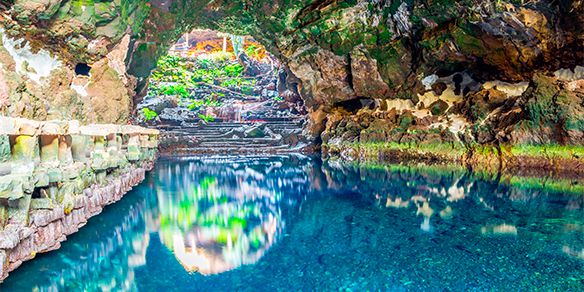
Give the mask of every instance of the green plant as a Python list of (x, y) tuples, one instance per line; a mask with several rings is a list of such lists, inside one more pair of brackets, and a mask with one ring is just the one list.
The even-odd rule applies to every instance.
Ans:
[(245, 49), (245, 53), (249, 56), (253, 58), (258, 59), (259, 57), (259, 53), (261, 49), (262, 48), (260, 48), (253, 44), (251, 44)]
[(230, 52), (214, 52), (206, 54), (205, 54), (198, 56), (195, 62), (197, 66), (209, 68), (221, 66), (226, 62), (233, 59), (234, 58), (234, 54)]
[(235, 77), (240, 76), (243, 72), (244, 68), (241, 64), (237, 63), (233, 63), (235, 64), (228, 64), (223, 67), (222, 70), (223, 75), (230, 77)]
[(155, 119), (158, 115), (156, 112), (148, 108), (144, 108), (142, 109), (142, 113), (144, 116), (144, 120), (146, 121), (150, 121)]
[(235, 78), (230, 78), (223, 81), (221, 84), (222, 87), (242, 87), (246, 86), (248, 87), (252, 87), (255, 85), (256, 81), (255, 79), (247, 79), (239, 77), (233, 77)]
[(151, 84), (149, 88), (152, 94), (157, 95), (178, 96), (182, 98), (186, 98), (190, 97), (190, 94), (186, 85), (182, 83), (178, 83), (176, 84), (165, 84), (159, 85), (155, 84)]
[(203, 107), (217, 107), (221, 106), (221, 102), (217, 101), (208, 97), (203, 100), (193, 100), (189, 106), (188, 107), (189, 110), (193, 111), (201, 109)]
[(211, 115), (208, 115), (200, 114), (197, 116), (205, 122), (205, 123), (212, 122), (215, 120), (215, 117)]

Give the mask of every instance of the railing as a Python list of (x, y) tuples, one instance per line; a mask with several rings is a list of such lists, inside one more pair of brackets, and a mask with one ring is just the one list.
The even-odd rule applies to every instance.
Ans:
[[(89, 217), (94, 214), (86, 204), (96, 201), (100, 212), (102, 206), (111, 202), (113, 198), (95, 200), (86, 198), (101, 189), (116, 193), (117, 198), (143, 178), (144, 169), (150, 169), (156, 157), (159, 131), (130, 125), (110, 125), (96, 124), (83, 126), (77, 121), (50, 121), (42, 122), (16, 118), (0, 117), (0, 279), (4, 278), (8, 272), (21, 264), (18, 262), (35, 256), (13, 255), (28, 237), (37, 239), (36, 232), (41, 229), (43, 223), (36, 222), (40, 214), (51, 212), (58, 218), (65, 218), (75, 210), (83, 208), (82, 217)], [(30, 248), (32, 253), (41, 252), (51, 248)], [(111, 189), (115, 177), (120, 188)], [(85, 218), (72, 218), (81, 221)]]

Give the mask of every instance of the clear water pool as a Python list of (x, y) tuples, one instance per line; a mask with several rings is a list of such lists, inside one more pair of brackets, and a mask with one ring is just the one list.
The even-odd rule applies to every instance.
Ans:
[(123, 200), (107, 208), (77, 233), (69, 237), (59, 250), (38, 256), (15, 271), (0, 288), (4, 291), (126, 291), (270, 291), (389, 290), (393, 291), (444, 290), (535, 290), (584, 291), (584, 197), (575, 181), (547, 181), (543, 184), (533, 180), (502, 179), (498, 177), (486, 179), (460, 170), (441, 168), (354, 166), (295, 156), (267, 157), (203, 157), (160, 161), (145, 182), (126, 195)]

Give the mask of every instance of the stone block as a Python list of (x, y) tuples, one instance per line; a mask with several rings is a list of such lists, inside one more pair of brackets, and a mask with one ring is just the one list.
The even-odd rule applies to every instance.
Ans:
[(37, 121), (29, 120), (27, 119), (17, 118), (12, 120), (14, 120), (14, 128), (18, 130), (17, 131), (16, 135), (25, 135), (34, 136), (40, 134), (40, 132), (41, 122)]
[(92, 125), (80, 126), (79, 129), (79, 133), (82, 135), (88, 136), (101, 137), (105, 136), (109, 134), (108, 128), (103, 126), (105, 125), (100, 125), (90, 124)]
[(12, 148), (12, 159), (15, 161), (25, 161), (29, 162), (34, 161), (38, 161), (40, 156), (39, 153), (40, 152), (39, 148), (38, 137), (36, 136), (21, 135), (14, 138), (14, 142)]
[(139, 146), (137, 145), (128, 145), (127, 151), (126, 154), (128, 160), (133, 162), (139, 160), (141, 156), (141, 151)]
[(71, 135), (71, 148), (72, 156), (75, 161), (83, 162), (87, 161), (90, 155), (91, 151), (93, 151), (93, 145), (92, 138), (87, 136), (77, 135)]
[(62, 175), (64, 180), (72, 180), (80, 176), (84, 168), (84, 164), (76, 162), (74, 163), (69, 164), (66, 166), (61, 168), (62, 172)]
[(0, 204), (0, 230), (2, 230), (7, 223), (8, 221), (8, 207)]
[(60, 220), (49, 223), (45, 226), (38, 228), (36, 233), (33, 235), (35, 245), (37, 250), (44, 252), (55, 249), (55, 247), (60, 246), (59, 242), (63, 236), (63, 224)]
[(9, 136), (7, 135), (0, 135), (0, 163), (3, 162), (9, 161), (11, 157), (11, 152)]
[(5, 227), (4, 230), (0, 231), (0, 249), (12, 249), (17, 246), (20, 240), (18, 232), (18, 229), (22, 227), (21, 226), (10, 224)]
[(57, 221), (64, 217), (64, 210), (63, 206), (59, 205), (55, 205), (55, 207), (51, 210), (34, 210), (31, 215), (31, 223), (38, 227), (45, 226), (51, 222)]
[(46, 210), (50, 210), (54, 209), (56, 204), (55, 203), (52, 199), (48, 198), (35, 198), (31, 200), (31, 209), (33, 210), (37, 210), (41, 209)]
[(29, 194), (25, 194), (21, 199), (9, 201), (9, 219), (11, 223), (27, 225), (29, 221), (29, 216), (30, 204), (32, 196)]
[(12, 167), (11, 163), (7, 162), (0, 162), (0, 180), (2, 176), (8, 175), (12, 173)]
[(23, 227), (18, 230), (19, 238), (21, 241), (24, 240), (33, 234), (35, 230), (33, 228), (27, 227)]
[(18, 134), (18, 130), (15, 123), (15, 119), (7, 117), (4, 117), (0, 116), (0, 135), (16, 135)]
[(63, 128), (64, 123), (59, 121), (48, 121), (40, 124), (40, 134), (43, 135), (63, 135), (65, 132), (64, 126)]
[(17, 200), (23, 198), (25, 194), (24, 189), (24, 180), (26, 179), (21, 176), (17, 175), (9, 175), (3, 176), (0, 180), (0, 199)]
[(59, 139), (58, 154), (58, 158), (59, 160), (62, 165), (67, 165), (71, 163), (73, 163), (72, 148), (72, 137), (68, 135), (66, 136), (60, 136)]
[(36, 255), (36, 251), (34, 243), (34, 237), (28, 237), (27, 239), (21, 240), (15, 248), (11, 250), (9, 256), (10, 262), (25, 261), (31, 259)]
[(90, 169), (87, 169), (83, 170), (78, 178), (79, 187), (80, 187), (79, 191), (82, 191), (92, 185), (96, 183), (96, 176), (94, 172)]
[(75, 187), (75, 183), (73, 182), (65, 182), (59, 189), (58, 201), (57, 202), (64, 206), (65, 212), (66, 214), (70, 213), (74, 206), (75, 192), (74, 194)]
[(67, 123), (65, 127), (65, 134), (68, 135), (76, 135), (80, 134), (80, 122), (76, 120), (69, 120), (71, 121), (67, 121)]
[(96, 138), (94, 151), (91, 154), (91, 167), (95, 170), (105, 170), (110, 167), (111, 163), (110, 159), (110, 154), (106, 150), (105, 145), (105, 141), (101, 138)]
[(50, 181), (49, 176), (46, 169), (42, 168), (36, 168), (33, 174), (33, 178), (35, 185), (35, 187), (46, 187), (49, 185)]
[(41, 135), (40, 138), (40, 150), (41, 162), (46, 163), (50, 163), (59, 162), (59, 136), (55, 135)]
[(57, 168), (50, 168), (47, 170), (47, 174), (49, 178), (49, 182), (52, 183), (59, 182), (63, 181), (63, 173), (61, 169)]

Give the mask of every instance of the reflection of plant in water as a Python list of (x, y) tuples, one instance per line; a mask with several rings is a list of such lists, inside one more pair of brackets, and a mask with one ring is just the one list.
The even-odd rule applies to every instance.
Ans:
[(282, 224), (277, 203), (279, 195), (269, 191), (262, 190), (242, 184), (242, 189), (229, 189), (219, 183), (217, 177), (205, 176), (193, 182), (192, 187), (181, 190), (177, 197), (170, 198), (159, 190), (160, 213), (160, 233), (163, 243), (170, 249), (185, 268), (189, 271), (197, 271), (203, 274), (213, 274), (232, 269), (242, 265), (256, 262), (271, 245), (280, 229)]

